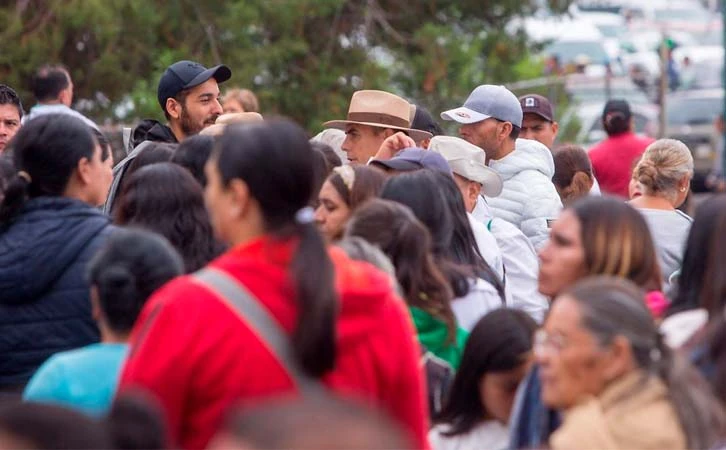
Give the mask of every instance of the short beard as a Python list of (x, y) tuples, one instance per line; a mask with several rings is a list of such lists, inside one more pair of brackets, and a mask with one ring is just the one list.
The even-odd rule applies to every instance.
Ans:
[(180, 118), (180, 126), (183, 132), (186, 136), (190, 136), (198, 134), (204, 127), (202, 125), (201, 127), (193, 123), (187, 112), (185, 108), (182, 108)]

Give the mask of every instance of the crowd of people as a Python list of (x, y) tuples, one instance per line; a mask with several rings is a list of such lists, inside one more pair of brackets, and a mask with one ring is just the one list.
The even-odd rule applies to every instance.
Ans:
[(233, 77), (229, 68), (179, 60), (162, 73), (156, 94), (167, 123), (146, 119), (124, 134), (123, 149), (114, 148), (95, 124), (72, 109), (73, 82), (63, 66), (43, 66), (31, 82), (37, 103), (27, 115), (14, 89), (0, 84), (0, 448), (417, 448), (434, 450), (552, 448), (708, 449), (726, 445), (726, 286), (721, 276), (726, 197), (716, 196), (701, 205), (693, 219), (682, 211), (693, 173), (693, 157), (683, 142), (667, 139), (652, 141), (636, 136), (628, 102), (614, 99), (605, 106), (601, 120), (609, 138), (588, 153), (576, 145), (559, 145), (555, 108), (547, 98), (533, 93), (518, 97), (501, 85), (476, 86), (463, 104), (439, 115), (459, 127), (459, 137), (447, 136), (428, 109), (385, 91), (363, 90), (353, 93), (346, 118), (332, 118), (315, 137), (289, 119), (260, 116), (258, 101), (250, 90), (230, 89), (223, 96), (219, 86)]

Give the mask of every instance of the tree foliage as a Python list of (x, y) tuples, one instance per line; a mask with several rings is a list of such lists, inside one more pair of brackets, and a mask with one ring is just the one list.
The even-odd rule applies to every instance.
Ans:
[[(326, 119), (344, 117), (351, 92), (363, 88), (384, 89), (397, 93), (437, 111), (459, 103), (476, 84), (513, 81), (539, 72), (539, 68), (532, 63), (525, 36), (506, 32), (504, 27), (513, 17), (531, 14), (538, 0), (423, 0), (415, 2), (399, 0), (233, 0), (214, 2), (191, 0), (14, 0), (0, 6), (0, 81), (18, 89), (27, 105), (33, 102), (28, 81), (36, 68), (45, 63), (62, 63), (69, 68), (75, 84), (77, 107), (98, 120), (130, 122), (141, 117), (163, 117), (155, 97), (156, 85), (163, 69), (178, 59), (193, 59), (208, 65), (224, 63), (232, 67), (233, 77), (229, 84), (251, 88), (258, 94), (264, 114), (285, 114), (314, 130)], [(551, 0), (551, 7), (566, 8), (568, 1)]]

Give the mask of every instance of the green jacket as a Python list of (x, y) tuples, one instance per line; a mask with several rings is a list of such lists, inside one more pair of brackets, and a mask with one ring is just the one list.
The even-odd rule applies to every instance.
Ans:
[(469, 334), (457, 326), (456, 341), (451, 343), (447, 342), (448, 331), (445, 323), (440, 320), (433, 317), (428, 313), (416, 307), (409, 307), (417, 332), (419, 342), (428, 350), (440, 358), (448, 362), (455, 370), (459, 367), (465, 344)]

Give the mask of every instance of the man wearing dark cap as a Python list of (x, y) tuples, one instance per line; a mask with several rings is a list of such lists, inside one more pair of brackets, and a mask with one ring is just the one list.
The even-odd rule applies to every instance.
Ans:
[(522, 125), (520, 135), (521, 138), (534, 140), (543, 144), (551, 150), (553, 150), (559, 127), (558, 123), (554, 119), (554, 109), (551, 103), (547, 98), (537, 94), (529, 94), (521, 97), (519, 99), (523, 114)]
[(128, 144), (124, 139), (128, 156), (114, 167), (114, 179), (103, 211), (108, 214), (112, 213), (113, 204), (122, 179), (128, 165), (145, 148), (147, 142), (158, 142), (177, 143), (214, 124), (216, 120), (223, 112), (219, 99), (220, 93), (219, 84), (231, 78), (231, 71), (227, 66), (219, 65), (209, 69), (196, 62), (183, 60), (176, 62), (167, 68), (160, 79), (157, 90), (157, 99), (168, 122), (168, 126), (152, 119), (144, 120), (132, 131)]

